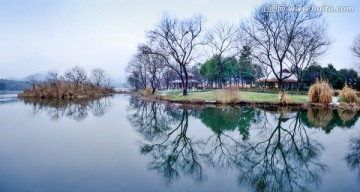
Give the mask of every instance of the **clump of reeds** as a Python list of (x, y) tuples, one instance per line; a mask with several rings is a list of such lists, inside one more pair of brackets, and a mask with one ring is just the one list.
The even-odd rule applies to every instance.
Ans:
[(315, 103), (328, 104), (332, 102), (333, 92), (329, 85), (329, 83), (325, 80), (317, 80), (310, 88), (308, 94), (308, 95), (310, 102)]
[(231, 87), (227, 87), (223, 89), (214, 91), (214, 96), (216, 100), (222, 103), (227, 103), (231, 104), (240, 101), (240, 94), (239, 90), (237, 86), (233, 86)]
[(36, 86), (32, 88), (24, 90), (23, 92), (18, 95), (21, 98), (30, 98), (53, 99), (71, 99), (87, 97), (93, 97), (106, 94), (112, 93), (115, 91), (112, 89), (107, 89), (102, 87), (98, 87), (91, 84), (82, 84), (76, 85), (68, 82), (62, 81), (57, 82), (59, 83), (45, 83)]
[(352, 103), (358, 103), (358, 98), (355, 90), (354, 90), (346, 85), (345, 85), (343, 89), (340, 91), (338, 100), (339, 102)]
[(278, 101), (279, 103), (283, 105), (287, 104), (287, 102), (288, 104), (290, 100), (289, 98), (286, 94), (284, 90), (282, 90), (279, 92)]
[(353, 120), (357, 112), (352, 110), (342, 109), (338, 109), (338, 114), (341, 119), (343, 122), (343, 123)]
[(330, 108), (319, 108), (321, 109), (313, 108), (309, 108), (307, 112), (307, 116), (310, 124), (315, 127), (326, 128), (327, 126), (330, 122), (333, 117), (333, 110)]
[(149, 87), (141, 91), (141, 93), (143, 96), (147, 96), (152, 95), (152, 88)]

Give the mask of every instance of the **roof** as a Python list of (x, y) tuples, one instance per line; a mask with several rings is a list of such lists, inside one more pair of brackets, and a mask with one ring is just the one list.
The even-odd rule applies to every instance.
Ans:
[[(193, 79), (188, 79), (188, 83), (198, 83), (198, 81)], [(182, 83), (182, 81), (180, 80), (173, 80), (175, 81), (171, 81), (171, 84), (178, 83)]]
[[(290, 75), (290, 77), (283, 80), (283, 82), (288, 83), (297, 83), (298, 81), (297, 77), (293, 74), (291, 74), (290, 70), (286, 69), (283, 69), (282, 72), (283, 74), (282, 75), (283, 77), (286, 76)], [(275, 75), (276, 74), (272, 73), (267, 77), (264, 77), (260, 78), (257, 80), (255, 81), (258, 82), (278, 82), (278, 80)], [(278, 75), (279, 77), (279, 72), (277, 73)]]

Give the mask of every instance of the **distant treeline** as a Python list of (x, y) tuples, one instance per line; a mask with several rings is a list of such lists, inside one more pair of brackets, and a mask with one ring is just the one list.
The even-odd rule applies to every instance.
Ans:
[(20, 91), (30, 87), (30, 83), (26, 81), (18, 81), (14, 80), (0, 79), (0, 91)]
[(303, 85), (306, 89), (318, 79), (324, 79), (328, 81), (332, 89), (342, 89), (344, 86), (346, 84), (353, 88), (357, 90), (360, 90), (360, 78), (356, 70), (352, 69), (353, 68), (347, 69), (345, 68), (338, 70), (331, 64), (329, 64), (325, 67), (323, 67), (316, 63), (312, 63), (306, 69), (302, 71), (302, 77), (304, 85)]

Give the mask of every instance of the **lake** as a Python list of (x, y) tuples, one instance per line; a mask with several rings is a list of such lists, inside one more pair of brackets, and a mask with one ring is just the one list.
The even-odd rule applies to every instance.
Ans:
[(178, 191), (360, 191), (360, 113), (344, 110), (319, 109), (315, 108), (307, 109), (276, 108), (184, 105), (160, 103), (145, 101), (126, 95), (117, 95), (96, 100), (80, 100), (69, 103), (56, 101), (17, 100), (15, 93), (1, 93), (0, 101), (0, 191), (37, 191)]

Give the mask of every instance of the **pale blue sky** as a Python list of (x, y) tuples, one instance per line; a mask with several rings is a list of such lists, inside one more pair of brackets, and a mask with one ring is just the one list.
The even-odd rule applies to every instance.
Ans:
[[(144, 31), (152, 28), (156, 23), (164, 11), (168, 11), (180, 17), (186, 17), (200, 13), (208, 19), (205, 25), (209, 26), (219, 20), (227, 20), (237, 23), (243, 18), (250, 15), (254, 8), (263, 1), (258, 0), (252, 1), (242, 0), (121, 0), (8, 0), (0, 0), (0, 78), (11, 77), (22, 77), (39, 72), (45, 72), (55, 69), (62, 71), (76, 65), (82, 66), (89, 71), (93, 68), (100, 67), (104, 69), (116, 78), (125, 76), (125, 67), (136, 50), (136, 46), (144, 40)], [(315, 0), (316, 5), (355, 6), (355, 11), (351, 13), (325, 13), (329, 27), (329, 34), (334, 40), (331, 49), (321, 60), (322, 64), (332, 63), (338, 68), (348, 68), (353, 67), (354, 59), (350, 53), (349, 48), (355, 35), (360, 33), (360, 0)]]

